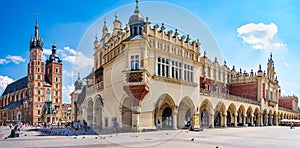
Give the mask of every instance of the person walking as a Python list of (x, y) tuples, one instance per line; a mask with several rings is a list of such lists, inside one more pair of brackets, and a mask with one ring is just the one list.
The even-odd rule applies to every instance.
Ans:
[(160, 130), (160, 120), (158, 118), (157, 125), (158, 130)]

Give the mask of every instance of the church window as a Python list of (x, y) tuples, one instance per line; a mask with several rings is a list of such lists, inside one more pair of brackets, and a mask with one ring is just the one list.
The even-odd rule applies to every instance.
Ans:
[(41, 100), (40, 96), (38, 99), (38, 102), (42, 101)]
[(35, 52), (34, 50), (33, 57), (35, 61), (37, 58), (36, 50)]
[(59, 82), (59, 78), (57, 77), (55, 77), (55, 82)]
[(40, 110), (38, 110), (38, 115), (40, 115)]
[(57, 67), (55, 72), (58, 73), (59, 73), (59, 69)]
[(41, 93), (39, 89), (38, 91), (38, 95), (42, 94)]
[(40, 72), (40, 68), (37, 68), (37, 72), (39, 73)]
[(38, 61), (38, 65), (40, 65), (40, 61)]
[(41, 87), (41, 84), (38, 82), (37, 86), (40, 87)]
[(58, 99), (57, 98), (55, 102), (58, 103)]
[(40, 80), (41, 78), (41, 76), (39, 75), (37, 75), (37, 79)]

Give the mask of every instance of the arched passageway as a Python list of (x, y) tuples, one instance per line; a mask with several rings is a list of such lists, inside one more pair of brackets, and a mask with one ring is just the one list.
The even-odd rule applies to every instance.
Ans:
[(242, 105), (241, 105), (238, 110), (237, 115), (237, 122), (238, 126), (245, 126), (245, 122), (246, 118), (245, 113), (245, 107)]
[(187, 97), (186, 97), (182, 99), (179, 105), (178, 110), (178, 124), (177, 122), (178, 128), (182, 128), (187, 127), (187, 123), (190, 122), (191, 122), (192, 119), (194, 114), (194, 108), (195, 108), (193, 103), (191, 99)]
[(232, 103), (231, 103), (228, 108), (227, 111), (227, 125), (228, 127), (232, 127), (237, 126), (237, 119), (236, 108), (234, 104)]
[(200, 128), (205, 128), (214, 127), (214, 113), (213, 108), (210, 101), (207, 99), (205, 100), (201, 103), (200, 110)]
[(122, 116), (122, 130), (126, 131), (130, 131), (132, 127), (132, 105), (131, 101), (132, 102), (130, 98), (126, 97), (128, 98), (125, 98), (122, 104), (121, 114)]
[(154, 113), (154, 123), (157, 127), (158, 125), (158, 120), (160, 123), (161, 129), (177, 129), (177, 112), (175, 104), (173, 100), (168, 94), (165, 94), (160, 96), (156, 104), (155, 110)]
[(97, 95), (95, 99), (94, 112), (95, 116), (94, 114), (95, 117), (94, 118), (95, 122), (94, 120), (94, 128), (100, 128), (98, 129), (102, 130), (102, 116), (103, 104), (104, 106), (103, 102), (103, 98), (99, 95)]
[(86, 117), (87, 122), (88, 122), (93, 126), (94, 125), (93, 118), (93, 101), (91, 97), (88, 101), (87, 110), (87, 119)]

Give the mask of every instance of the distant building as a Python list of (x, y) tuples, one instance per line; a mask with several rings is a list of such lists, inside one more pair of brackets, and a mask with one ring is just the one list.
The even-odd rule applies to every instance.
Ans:
[(278, 125), (280, 120), (284, 118), (293, 119), (298, 119), (298, 112), (295, 107), (299, 99), (293, 99), (292, 105), (280, 106), (280, 88), (276, 73), (273, 59), (271, 54), (267, 64), (267, 70), (263, 71), (260, 64), (258, 70), (249, 72), (229, 68), (226, 63), (220, 63), (216, 57), (213, 61), (207, 57), (206, 53), (200, 55), (200, 42), (191, 40), (188, 34), (180, 36), (176, 29), (167, 31), (165, 25), (151, 25), (149, 18), (144, 19), (139, 10), (137, 1), (134, 13), (129, 17), (128, 26), (122, 29), (122, 24), (116, 14), (112, 30), (110, 34), (105, 20), (102, 30), (102, 35), (100, 39), (96, 38), (94, 42), (94, 66), (90, 74), (85, 77), (86, 85), (79, 78), (75, 83), (75, 91), (71, 94), (72, 100), (73, 115), (76, 119), (80, 118), (89, 121), (93, 128), (110, 130), (117, 126), (121, 130), (140, 131), (150, 129), (155, 129), (159, 120), (162, 129), (172, 129), (183, 128), (188, 120), (193, 124), (195, 128), (239, 126), (267, 126)]
[(28, 123), (51, 122), (57, 121), (62, 118), (62, 60), (57, 56), (56, 51), (56, 45), (52, 45), (52, 53), (49, 57), (45, 63), (42, 59), (43, 51), (43, 41), (39, 34), (39, 30), (38, 21), (36, 21), (34, 36), (30, 41), (29, 58), (28, 68), (27, 66), (28, 71), (26, 76), (8, 85), (5, 90), (1, 96), (0, 101), (0, 123), (4, 124), (7, 123), (16, 123), (20, 121)]
[(71, 121), (72, 119), (71, 113), (72, 107), (71, 109), (71, 104), (64, 104), (66, 103), (62, 104), (62, 113), (63, 115), (62, 120), (67, 121)]

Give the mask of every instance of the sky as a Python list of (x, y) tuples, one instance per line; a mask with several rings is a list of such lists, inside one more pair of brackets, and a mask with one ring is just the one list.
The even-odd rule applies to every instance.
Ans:
[[(217, 56), (220, 61), (226, 60), (229, 67), (235, 66), (238, 69), (246, 70), (249, 73), (251, 69), (258, 71), (258, 66), (260, 63), (265, 71), (270, 53), (272, 53), (276, 71), (281, 89), (283, 95), (300, 95), (300, 77), (299, 60), (300, 52), (299, 47), (300, 37), (298, 34), (300, 31), (300, 8), (300, 2), (295, 0), (277, 0), (279, 1), (267, 0), (263, 1), (257, 0), (246, 0), (242, 1), (234, 0), (227, 1), (215, 0), (140, 0), (140, 11), (145, 17), (148, 16), (151, 21), (155, 23), (164, 23), (183, 32), (192, 36), (192, 38), (200, 40), (202, 50), (206, 50), (210, 57)], [(82, 1), (66, 0), (62, 1), (54, 0), (48, 1), (38, 0), (14, 1), (5, 1), (0, 7), (1, 24), (0, 71), (0, 95), (4, 90), (6, 85), (27, 75), (27, 65), (29, 61), (29, 41), (34, 32), (34, 27), (36, 19), (36, 13), (38, 13), (39, 32), (44, 42), (44, 59), (49, 56), (52, 44), (55, 43), (58, 49), (58, 55), (63, 61), (63, 103), (69, 103), (70, 99), (69, 95), (74, 89), (73, 82), (77, 77), (77, 73), (80, 72), (82, 77), (91, 71), (93, 63), (92, 52), (93, 54), (93, 41), (96, 35), (101, 36), (101, 31), (104, 19), (107, 19), (108, 26), (112, 26), (112, 22), (114, 19), (114, 13), (118, 11), (118, 17), (123, 23), (123, 28), (128, 21), (129, 17), (133, 12), (135, 5), (135, 0), (118, 0), (106, 1), (92, 0)]]

